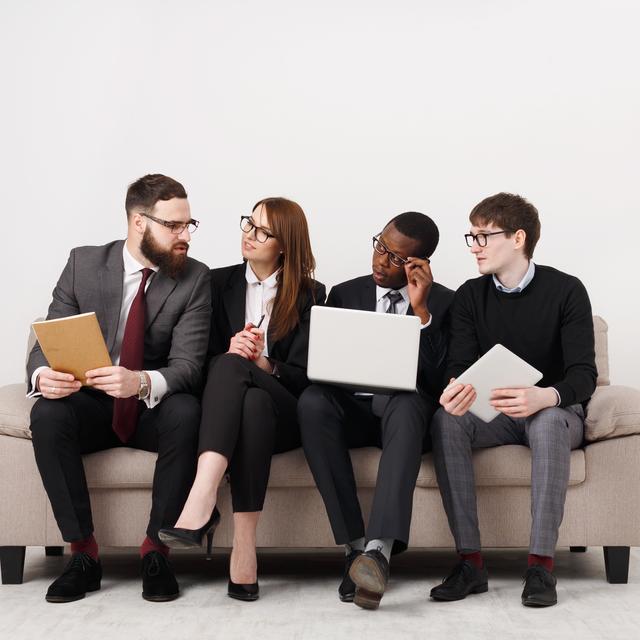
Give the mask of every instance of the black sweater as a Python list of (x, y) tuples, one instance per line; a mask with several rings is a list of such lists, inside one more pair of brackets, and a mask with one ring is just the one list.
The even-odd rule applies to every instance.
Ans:
[(521, 293), (504, 293), (497, 290), (490, 274), (465, 282), (456, 293), (451, 312), (451, 329), (446, 378), (456, 377), (497, 343), (503, 345), (543, 373), (543, 377), (537, 386), (546, 387), (553, 386), (560, 393), (560, 407), (586, 402), (594, 391), (597, 377), (595, 362), (593, 321), (591, 307), (587, 292), (580, 280), (550, 267), (536, 264), (534, 278)]

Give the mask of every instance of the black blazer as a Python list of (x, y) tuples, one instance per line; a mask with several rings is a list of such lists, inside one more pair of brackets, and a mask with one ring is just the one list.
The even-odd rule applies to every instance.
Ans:
[[(421, 330), (420, 339), (417, 383), (418, 389), (437, 399), (445, 386), (444, 375), (446, 360), (449, 330), (449, 309), (455, 293), (446, 287), (434, 281), (428, 299), (428, 306), (433, 318), (429, 327)], [(331, 289), (325, 306), (372, 311), (376, 311), (376, 286), (371, 274), (353, 279), (335, 286)], [(409, 304), (408, 315), (413, 315), (413, 310)]]
[[(246, 263), (211, 270), (212, 315), (208, 354), (211, 358), (228, 351), (230, 338), (245, 327), (246, 282), (245, 274)], [(322, 283), (314, 281), (314, 296), (307, 292), (298, 296), (298, 308), (300, 315), (300, 322), (294, 329), (278, 341), (273, 342), (268, 328), (267, 337), (270, 360), (277, 365), (278, 380), (297, 398), (310, 383), (306, 374), (308, 351), (309, 329), (311, 307), (315, 304), (323, 304), (326, 296), (326, 289)]]

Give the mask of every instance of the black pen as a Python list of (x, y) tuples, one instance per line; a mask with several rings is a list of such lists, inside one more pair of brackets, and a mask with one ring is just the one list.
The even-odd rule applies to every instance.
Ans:
[(254, 325), (254, 328), (260, 328), (261, 325), (265, 317), (265, 314), (263, 314), (260, 319), (257, 325)]

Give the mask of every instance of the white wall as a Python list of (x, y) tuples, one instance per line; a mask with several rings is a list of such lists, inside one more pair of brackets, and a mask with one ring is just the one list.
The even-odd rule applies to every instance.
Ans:
[(2, 85), (0, 105), (0, 170), (3, 202), (2, 289), (0, 384), (21, 380), (27, 327), (32, 318), (45, 312), (53, 286), (73, 245), (104, 243), (125, 234), (124, 195), (128, 183), (147, 172), (163, 172), (182, 181), (189, 192), (193, 215), (203, 222), (192, 244), (192, 255), (216, 267), (239, 260), (238, 216), (264, 195), (284, 195), (299, 201), (309, 216), (320, 279), (329, 285), (369, 270), (371, 237), (392, 215), (411, 208), (430, 214), (441, 227), (442, 241), (432, 265), (437, 279), (452, 288), (476, 273), (462, 238), (470, 208), (483, 197), (504, 189), (525, 195), (539, 208), (544, 231), (535, 259), (579, 276), (589, 289), (594, 310), (609, 321), (612, 382), (640, 386), (639, 296), (637, 278), (640, 88), (638, 80), (640, 5), (636, 2), (467, 0), (368, 2), (167, 2), (155, 0), (140, 2), (4, 2), (0, 5)]

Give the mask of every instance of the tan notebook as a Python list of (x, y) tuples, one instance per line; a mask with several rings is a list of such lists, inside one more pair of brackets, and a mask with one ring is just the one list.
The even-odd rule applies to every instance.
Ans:
[(35, 322), (32, 326), (44, 354), (51, 368), (57, 371), (73, 374), (76, 379), (86, 384), (85, 375), (86, 371), (100, 367), (113, 365), (104, 340), (95, 312), (91, 312), (57, 319)]

